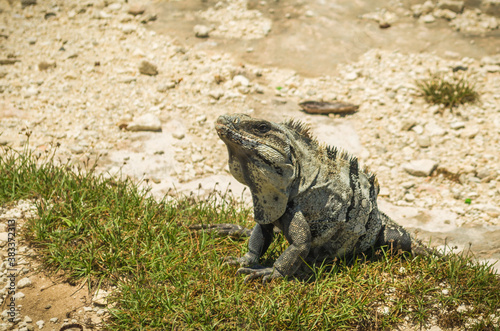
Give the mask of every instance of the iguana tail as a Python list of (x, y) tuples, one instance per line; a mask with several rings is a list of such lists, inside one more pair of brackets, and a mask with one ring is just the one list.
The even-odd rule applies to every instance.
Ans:
[(412, 237), (409, 232), (400, 225), (395, 222), (384, 213), (380, 211), (380, 216), (382, 220), (382, 226), (376, 246), (380, 247), (383, 246), (387, 246), (396, 252), (401, 251), (410, 253), (414, 255), (424, 256), (428, 256), (432, 255), (444, 258), (443, 254), (425, 245), (419, 240)]

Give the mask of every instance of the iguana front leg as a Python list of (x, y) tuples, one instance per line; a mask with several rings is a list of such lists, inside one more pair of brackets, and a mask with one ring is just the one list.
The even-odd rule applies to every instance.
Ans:
[[(260, 257), (266, 252), (272, 241), (274, 236), (273, 230), (274, 226), (273, 224), (256, 224), (251, 233), (248, 246), (249, 250), (245, 255), (239, 258), (229, 257), (225, 259), (225, 262), (230, 265), (238, 265), (246, 267), (257, 265)], [(261, 268), (263, 267), (257, 266)]]
[(240, 268), (237, 273), (248, 274), (245, 278), (245, 282), (256, 278), (263, 277), (263, 284), (274, 278), (289, 276), (294, 274), (308, 254), (311, 246), (311, 235), (309, 226), (301, 212), (296, 212), (292, 218), (288, 211), (282, 218), (283, 232), (290, 245), (275, 262), (272, 268), (265, 268), (261, 267), (253, 268)]

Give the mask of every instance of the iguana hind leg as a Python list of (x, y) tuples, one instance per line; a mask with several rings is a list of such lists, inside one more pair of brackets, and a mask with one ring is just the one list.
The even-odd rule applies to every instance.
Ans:
[(396, 223), (392, 220), (385, 214), (381, 212), (380, 215), (382, 222), (382, 226), (376, 246), (387, 246), (395, 252), (403, 251), (404, 252), (412, 252), (412, 239), (409, 233), (403, 227)]

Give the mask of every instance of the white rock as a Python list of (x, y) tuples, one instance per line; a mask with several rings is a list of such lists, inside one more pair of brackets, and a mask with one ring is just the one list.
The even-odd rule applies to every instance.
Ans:
[(192, 154), (191, 157), (191, 159), (193, 163), (197, 163), (202, 161), (206, 158), (200, 154)]
[(434, 9), (435, 5), (432, 1), (428, 0), (422, 5), (422, 12), (423, 14), (427, 14), (430, 13)]
[(193, 29), (194, 32), (196, 37), (201, 38), (209, 38), (210, 28), (204, 25), (195, 25)]
[(25, 294), (21, 292), (17, 292), (13, 297), (16, 299), (21, 299), (25, 297)]
[(454, 122), (450, 124), (450, 128), (454, 130), (457, 130), (465, 127), (465, 123), (463, 122)]
[(245, 87), (249, 86), (250, 82), (249, 81), (245, 76), (241, 75), (235, 75), (233, 79), (233, 86), (236, 87), (241, 86), (245, 86)]
[(33, 87), (28, 87), (30, 88), (26, 89), (25, 96), (28, 97), (35, 96), (39, 94), (39, 90)]
[(135, 48), (133, 52), (132, 53), (133, 56), (136, 57), (145, 57), (146, 55), (146, 54), (143, 50), (139, 48)]
[(107, 297), (108, 297), (110, 293), (107, 291), (100, 289), (94, 295), (92, 300), (95, 305), (104, 306), (107, 304)]
[(112, 11), (117, 11), (121, 9), (122, 5), (119, 3), (114, 3), (107, 6), (107, 10), (108, 9)]
[(127, 126), (127, 130), (130, 131), (161, 131), (161, 123), (160, 119), (156, 116), (152, 114), (145, 114), (135, 119)]
[(388, 307), (382, 307), (378, 309), (380, 313), (384, 315), (388, 315), (390, 312), (390, 308)]
[(423, 22), (426, 23), (431, 23), (435, 22), (435, 18), (432, 14), (428, 14), (423, 16), (419, 19)]
[(137, 30), (137, 26), (133, 24), (123, 24), (120, 29), (126, 34), (129, 34), (136, 31)]
[(70, 147), (70, 151), (74, 154), (82, 154), (84, 151), (83, 147), (76, 145), (78, 146), (72, 146)]
[(477, 171), (476, 175), (479, 179), (483, 179), (490, 176), (491, 175), (491, 171), (487, 168), (478, 168)]
[(415, 17), (420, 17), (423, 13), (423, 6), (420, 4), (416, 4), (411, 6), (412, 15)]
[(26, 315), (23, 320), (25, 323), (32, 323), (33, 321), (30, 317)]
[(254, 92), (259, 94), (263, 94), (264, 93), (264, 89), (261, 85), (257, 84), (254, 84)]
[(55, 324), (56, 323), (58, 322), (58, 317), (54, 317), (49, 320), (50, 322)]
[(353, 81), (357, 79), (358, 77), (358, 73), (356, 72), (351, 72), (347, 73), (344, 77), (347, 81)]
[(177, 120), (169, 120), (165, 125), (165, 126), (164, 130), (171, 133), (172, 137), (179, 140), (184, 138), (186, 133), (186, 129), (184, 125), (184, 124)]
[(45, 323), (45, 321), (41, 320), (37, 321), (36, 323), (40, 330), (41, 329), (44, 327)]
[(168, 82), (163, 84), (158, 85), (157, 90), (157, 91), (162, 93), (166, 92), (171, 89), (174, 88), (175, 88), (176, 84), (175, 82), (171, 81)]
[(205, 114), (204, 114), (197, 116), (196, 121), (196, 122), (201, 124), (205, 122), (206, 122), (207, 118)]
[(416, 133), (420, 135), (421, 134), (425, 131), (424, 130), (423, 126), (419, 125), (416, 125), (411, 128), (411, 130), (412, 130)]
[(108, 19), (112, 17), (112, 15), (104, 11), (100, 11), (98, 14), (97, 18), (104, 19)]
[(444, 54), (445, 56), (453, 59), (457, 59), (461, 57), (460, 53), (452, 51), (445, 51)]
[(413, 194), (409, 193), (407, 193), (404, 197), (404, 198), (407, 202), (411, 202), (415, 201), (415, 196)]
[(407, 119), (402, 122), (401, 129), (403, 131), (408, 131), (413, 128), (417, 124), (416, 120), (412, 119)]
[(312, 10), (308, 10), (305, 12), (305, 16), (308, 17), (314, 17), (315, 15), (315, 14)]
[(486, 65), (483, 67), (483, 71), (484, 70), (489, 73), (493, 73), (500, 72), (500, 65)]
[(479, 128), (477, 127), (467, 127), (460, 133), (460, 137), (471, 139), (473, 139), (479, 132)]
[(17, 284), (17, 288), (20, 289), (30, 286), (32, 283), (30, 279), (26, 277), (19, 280)]
[(440, 0), (437, 5), (438, 8), (444, 10), (449, 10), (455, 13), (460, 13), (463, 11), (464, 7), (464, 1), (450, 0)]
[(434, 122), (430, 122), (425, 125), (425, 130), (429, 135), (434, 136), (443, 136), (446, 132), (446, 130), (445, 130), (435, 123)]
[(493, 56), (486, 56), (482, 58), (481, 57), (480, 64), (483, 65), (500, 65), (500, 55), (497, 55)]
[(130, 76), (131, 77), (126, 77), (119, 80), (122, 83), (129, 84), (136, 81), (137, 79), (136, 77)]
[(437, 9), (433, 11), (433, 16), (440, 18), (443, 18), (449, 20), (455, 19), (457, 16), (458, 15), (454, 12), (450, 10), (446, 9)]
[(135, 16), (143, 14), (146, 10), (146, 7), (142, 4), (139, 2), (135, 2), (131, 4), (130, 3), (127, 13), (134, 16)]
[(181, 140), (182, 139), (185, 137), (185, 133), (182, 131), (175, 131), (171, 133), (171, 134), (173, 138)]
[(431, 145), (431, 141), (430, 137), (426, 136), (427, 135), (417, 136), (417, 142), (420, 147), (425, 148), (429, 147)]
[(435, 161), (428, 159), (423, 159), (419, 160), (415, 160), (408, 163), (403, 164), (403, 169), (408, 173), (411, 175), (421, 177), (426, 177), (431, 175), (438, 165), (439, 164)]

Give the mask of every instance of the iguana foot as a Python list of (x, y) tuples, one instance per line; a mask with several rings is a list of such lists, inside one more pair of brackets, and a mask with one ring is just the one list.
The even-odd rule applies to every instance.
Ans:
[(265, 284), (273, 279), (277, 278), (281, 278), (284, 276), (273, 267), (265, 267), (258, 265), (253, 267), (245, 267), (238, 269), (237, 274), (245, 274), (247, 275), (244, 280), (244, 284), (254, 279), (258, 278), (263, 277), (263, 284)]
[(237, 239), (247, 237), (249, 237), (252, 231), (252, 230), (239, 225), (233, 224), (224, 223), (222, 224), (197, 224), (188, 227), (192, 230), (205, 230), (208, 232), (213, 232), (222, 237), (224, 236), (228, 236), (232, 238)]

